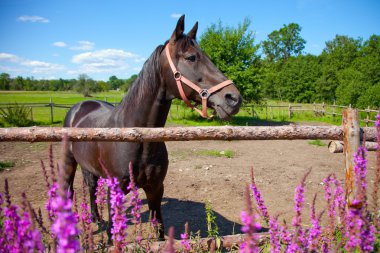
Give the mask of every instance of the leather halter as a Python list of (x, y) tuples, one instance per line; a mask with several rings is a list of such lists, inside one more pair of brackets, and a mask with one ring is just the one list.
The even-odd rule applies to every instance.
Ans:
[[(229, 85), (233, 84), (232, 80), (227, 80), (220, 83), (214, 86), (209, 89), (203, 89), (186, 78), (177, 70), (171, 58), (170, 53), (169, 42), (165, 48), (166, 55), (168, 59), (169, 64), (173, 72), (174, 77), (176, 81), (179, 92), (182, 99), (187, 106), (195, 110), (204, 118), (209, 118), (207, 112), (207, 100), (211, 94)], [(182, 86), (182, 83), (186, 84), (189, 87), (198, 92), (198, 93), (202, 100), (202, 110), (199, 109), (192, 105), (189, 100), (186, 96)]]

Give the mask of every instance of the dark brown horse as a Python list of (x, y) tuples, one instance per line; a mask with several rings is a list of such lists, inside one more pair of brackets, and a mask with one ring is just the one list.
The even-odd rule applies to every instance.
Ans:
[[(145, 63), (139, 75), (120, 104), (115, 107), (108, 103), (100, 101), (84, 101), (73, 106), (68, 113), (64, 122), (65, 127), (93, 128), (116, 127), (164, 127), (172, 101), (176, 98), (182, 98), (191, 106), (189, 100), (203, 105), (202, 116), (207, 117), (206, 108), (210, 107), (215, 110), (218, 116), (224, 120), (237, 113), (241, 104), (242, 98), (235, 86), (221, 73), (199, 47), (196, 42), (197, 22), (188, 34), (184, 34), (184, 15), (179, 20), (171, 38), (163, 45), (158, 46)], [(65, 160), (65, 179), (66, 187), (72, 189), (77, 163), (81, 166), (85, 179), (90, 191), (90, 197), (91, 211), (94, 221), (98, 220), (99, 216), (95, 202), (95, 191), (98, 178), (105, 175), (99, 161), (103, 162), (111, 176), (118, 178), (121, 183), (121, 188), (127, 193), (127, 186), (129, 179), (128, 163), (132, 161), (134, 178), (138, 186), (145, 191), (149, 208), (152, 216), (157, 218), (161, 225), (160, 237), (163, 238), (164, 232), (160, 207), (164, 189), (163, 182), (167, 172), (168, 164), (168, 155), (165, 143), (93, 142), (72, 142)]]

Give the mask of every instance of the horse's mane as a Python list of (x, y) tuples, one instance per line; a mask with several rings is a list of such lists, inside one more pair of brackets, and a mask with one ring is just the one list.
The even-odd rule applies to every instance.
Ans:
[(134, 82), (130, 86), (127, 92), (120, 105), (122, 107), (126, 106), (130, 108), (137, 106), (136, 103), (144, 101), (144, 97), (150, 96), (156, 93), (160, 83), (160, 63), (159, 61), (161, 52), (165, 49), (165, 45), (159, 45), (154, 51), (144, 64), (138, 76)]
[[(127, 92), (120, 105), (122, 107), (136, 108), (138, 101), (143, 102), (145, 97), (150, 96), (157, 93), (161, 81), (160, 78), (160, 56), (166, 45), (170, 41), (166, 41), (163, 45), (159, 45), (154, 51), (144, 64), (136, 80), (132, 83)], [(193, 40), (187, 36), (183, 35), (182, 39), (178, 40), (181, 44), (178, 46), (183, 50), (191, 44), (193, 45)]]

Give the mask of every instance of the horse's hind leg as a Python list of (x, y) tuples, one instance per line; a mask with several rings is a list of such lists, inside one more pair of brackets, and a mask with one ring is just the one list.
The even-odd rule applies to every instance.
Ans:
[(77, 167), (78, 164), (70, 150), (67, 150), (63, 159), (63, 172), (62, 172), (64, 181), (64, 185), (63, 185), (65, 190), (69, 190), (71, 199), (73, 197), (74, 189), (73, 185), (75, 174)]
[(100, 223), (102, 220), (98, 211), (98, 207), (96, 201), (96, 196), (95, 196), (97, 185), (98, 177), (93, 174), (87, 170), (83, 168), (82, 167), (82, 172), (85, 182), (89, 189), (90, 201), (91, 213), (93, 222)]
[(164, 191), (164, 187), (162, 183), (161, 185), (156, 188), (149, 187), (145, 187), (143, 188), (146, 194), (148, 205), (150, 212), (150, 217), (151, 219), (155, 218), (157, 221), (159, 225), (158, 231), (159, 237), (159, 239), (164, 239), (164, 226), (161, 211), (161, 203)]

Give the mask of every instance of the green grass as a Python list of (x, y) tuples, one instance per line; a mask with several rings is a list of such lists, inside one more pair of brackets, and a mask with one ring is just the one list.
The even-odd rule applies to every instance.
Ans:
[(201, 149), (196, 151), (196, 154), (200, 155), (216, 157), (221, 157), (232, 158), (236, 155), (235, 154), (232, 150), (223, 150), (221, 151), (217, 150)]
[[(106, 100), (111, 103), (116, 102), (120, 102), (124, 95), (123, 92), (116, 92), (116, 91), (97, 93), (93, 94), (92, 97), (84, 97), (80, 94), (75, 92), (63, 92), (41, 91), (0, 91), (0, 99), (1, 103), (39, 103), (50, 104), (50, 97), (53, 103), (60, 104), (67, 104), (72, 105), (78, 102), (86, 100)], [(32, 107), (33, 120), (35, 123), (35, 125), (51, 125), (50, 114), (50, 107)], [(67, 108), (53, 108), (53, 125), (61, 126), (65, 116), (69, 109)]]
[(0, 171), (5, 170), (3, 169), (14, 167), (14, 162), (8, 161), (0, 161)]
[[(289, 120), (288, 113), (288, 103), (277, 101), (266, 101), (271, 105), (286, 106), (279, 108), (268, 108), (258, 105), (242, 107), (237, 115), (236, 115), (229, 121), (222, 121), (216, 117), (212, 119), (204, 119), (196, 112), (185, 106), (183, 102), (179, 100), (174, 100), (169, 113), (167, 121), (167, 125), (195, 126), (212, 126), (233, 125), (237, 126), (268, 125), (280, 125), (304, 122), (323, 124), (342, 125), (342, 120), (341, 116), (332, 117), (332, 115), (321, 115), (317, 116), (311, 111), (294, 111), (292, 116)], [(93, 94), (93, 97), (87, 98), (78, 93), (74, 92), (28, 91), (0, 91), (0, 99), (1, 103), (43, 103), (48, 104), (51, 98), (54, 104), (74, 104), (78, 102), (91, 99), (107, 101), (112, 103), (121, 101), (125, 93), (113, 91)], [(69, 109), (65, 108), (53, 108), (53, 116), (54, 124), (50, 123), (50, 107), (39, 107), (32, 109), (33, 119), (35, 125), (46, 125), (61, 126), (64, 118)], [(310, 109), (314, 108), (313, 104), (302, 104), (302, 106)], [(336, 113), (342, 113), (342, 108), (336, 108)], [(360, 118), (365, 119), (365, 113), (360, 113)], [(0, 126), (8, 126), (0, 120)], [(372, 113), (370, 118), (374, 119), (376, 113)], [(360, 126), (366, 126), (363, 121)], [(321, 110), (321, 105), (316, 108)], [(213, 110), (209, 110), (210, 116)], [(329, 112), (332, 112), (330, 107)]]
[(317, 140), (312, 140), (307, 142), (311, 145), (313, 145), (323, 147), (327, 146), (327, 144), (326, 144), (320, 140), (318, 138)]

